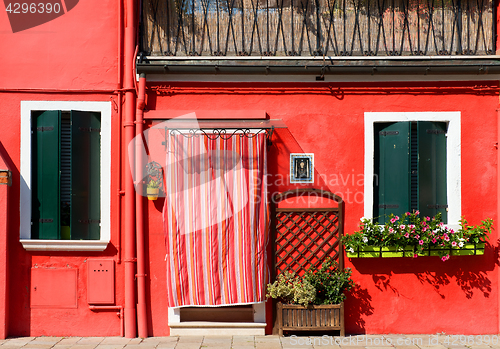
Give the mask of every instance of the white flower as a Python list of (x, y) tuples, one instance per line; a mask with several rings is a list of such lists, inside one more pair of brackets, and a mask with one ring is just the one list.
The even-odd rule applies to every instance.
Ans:
[[(465, 244), (461, 241), (462, 242), (459, 242), (458, 246), (461, 247), (465, 246), (463, 245)], [(461, 240), (462, 240), (462, 239), (461, 238)]]
[(368, 242), (368, 238), (367, 237), (363, 237), (363, 242), (367, 243)]
[(351, 246), (349, 249), (349, 252), (354, 253), (354, 250)]

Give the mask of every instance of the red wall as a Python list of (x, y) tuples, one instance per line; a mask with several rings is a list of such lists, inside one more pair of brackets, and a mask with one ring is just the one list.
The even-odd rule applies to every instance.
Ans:
[[(6, 11), (0, 11), (0, 49), (2, 53), (0, 61), (0, 102), (1, 108), (0, 151), (13, 173), (13, 185), (10, 192), (9, 217), (8, 223), (10, 279), (0, 281), (9, 285), (8, 311), (8, 336), (60, 335), (74, 335), (89, 336), (120, 335), (120, 320), (115, 311), (92, 312), (89, 308), (86, 295), (87, 273), (86, 261), (91, 258), (108, 258), (117, 260), (118, 232), (116, 227), (118, 219), (119, 161), (120, 124), (117, 112), (118, 94), (114, 93), (118, 86), (119, 30), (118, 1), (85, 0), (80, 2), (70, 11), (60, 17), (39, 26), (12, 34)], [(112, 122), (113, 127), (112, 148), (104, 150), (112, 153), (112, 223), (111, 242), (106, 251), (99, 253), (71, 252), (26, 252), (19, 241), (19, 226), (20, 106), (21, 102), (34, 100), (75, 101), (113, 101)], [(77, 269), (77, 285), (78, 309), (30, 309), (31, 267), (59, 269), (72, 268)], [(116, 267), (116, 304), (123, 305), (123, 268), (120, 262)]]
[[(120, 215), (122, 199), (119, 193), (125, 174), (120, 172), (126, 147), (122, 147), (119, 94), (114, 91), (119, 85), (120, 62), (118, 1), (85, 0), (64, 15), (47, 23), (15, 34), (11, 31), (6, 13), (0, 10), (0, 102), (1, 108), (0, 153), (13, 173), (13, 185), (9, 192), (8, 243), (10, 272), (5, 281), (8, 285), (8, 335), (15, 336), (57, 335), (99, 336), (120, 334), (120, 320), (114, 311), (94, 312), (89, 309), (86, 295), (87, 259), (106, 258), (116, 260), (115, 305), (124, 305), (123, 261), (118, 251), (123, 248), (123, 219)], [(289, 170), (289, 152), (315, 153), (316, 187), (324, 187), (341, 195), (346, 201), (346, 234), (354, 231), (363, 212), (361, 198), (363, 193), (364, 135), (363, 112), (426, 111), (461, 111), (462, 118), (462, 210), (472, 224), (488, 216), (497, 220), (497, 165), (496, 161), (498, 85), (494, 85), (494, 92), (475, 93), (469, 88), (477, 84), (449, 83), (341, 84), (339, 92), (331, 94), (324, 83), (312, 84), (233, 84), (168, 83), (180, 91), (167, 95), (158, 95), (149, 89), (148, 108), (159, 111), (169, 109), (218, 110), (265, 110), (271, 119), (282, 119), (289, 128), (276, 130), (269, 156), (269, 173), (287, 175)], [(26, 252), (19, 241), (20, 102), (31, 100), (84, 101), (112, 101), (112, 153), (111, 242), (105, 252)], [(433, 258), (346, 261), (346, 265), (354, 268), (354, 278), (360, 288), (346, 300), (347, 333), (497, 333), (499, 328), (498, 279), (495, 232), (484, 256), (455, 258), (445, 263)], [(150, 284), (147, 291), (149, 334), (157, 336), (168, 335), (163, 234), (161, 213), (163, 200), (148, 202), (146, 211), (147, 273)], [(60, 269), (73, 268), (78, 270), (77, 288), (78, 304), (77, 309), (30, 309), (30, 270), (35, 267)], [(271, 182), (271, 192), (285, 191), (293, 186)], [(319, 181), (319, 176), (327, 176), (328, 181)], [(435, 87), (448, 89), (438, 91)]]
[[(284, 191), (298, 186), (279, 181), (279, 175), (286, 177), (289, 171), (289, 154), (294, 152), (315, 153), (315, 187), (322, 187), (341, 195), (345, 201), (345, 233), (352, 233), (363, 215), (364, 139), (364, 112), (397, 112), (460, 111), (462, 123), (462, 212), (473, 225), (488, 217), (497, 220), (496, 175), (497, 152), (496, 148), (498, 91), (497, 82), (487, 93), (471, 93), (473, 86), (486, 83), (421, 83), (337, 84), (344, 93), (330, 94), (325, 84), (267, 84), (263, 83), (243, 84), (231, 83), (209, 84), (168, 82), (173, 95), (157, 95), (151, 87), (148, 96), (148, 108), (156, 110), (155, 116), (162, 110), (222, 110), (265, 110), (270, 119), (282, 119), (289, 128), (275, 130), (273, 145), (269, 151), (268, 168), (272, 193)], [(359, 286), (346, 300), (346, 324), (348, 333), (435, 333), (440, 332), (464, 334), (498, 333), (498, 278), (496, 250), (498, 233), (494, 232), (484, 256), (454, 257), (444, 263), (436, 257), (424, 257), (409, 259), (346, 260), (346, 267), (353, 267), (353, 278)], [(152, 310), (153, 324), (162, 322), (167, 309), (164, 302), (163, 237), (161, 230), (161, 203), (149, 203), (149, 233)], [(154, 327), (153, 334), (160, 335), (164, 329)], [(162, 86), (151, 82), (150, 87)]]
[(24, 89), (28, 88), (41, 89), (117, 89), (118, 75), (118, 1), (110, 0), (99, 1), (95, 0), (79, 1), (73, 9), (60, 17), (39, 26), (16, 33), (12, 33), (6, 11), (0, 11), (0, 49), (2, 53), (0, 68), (0, 89)]

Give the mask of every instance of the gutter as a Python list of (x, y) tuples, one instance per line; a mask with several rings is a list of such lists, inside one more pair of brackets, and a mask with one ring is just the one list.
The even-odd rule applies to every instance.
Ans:
[(136, 164), (135, 169), (136, 177), (136, 192), (135, 196), (136, 204), (136, 235), (137, 269), (136, 280), (137, 278), (137, 315), (138, 333), (139, 337), (144, 338), (148, 336), (146, 302), (146, 281), (144, 223), (144, 200), (143, 170), (142, 166), (143, 162), (143, 150), (145, 146), (143, 142), (143, 133), (145, 100), (146, 74), (141, 74), (139, 80), (136, 113), (136, 129), (135, 148)]
[(137, 63), (137, 73), (156, 74), (215, 74), (219, 75), (232, 74), (259, 75), (316, 75), (322, 77), (326, 75), (462, 75), (489, 75), (500, 74), (500, 56), (445, 56), (431, 57), (427, 56), (417, 57), (410, 56), (406, 57), (304, 57), (297, 58), (285, 57), (185, 57), (152, 57), (146, 56)]
[[(123, 170), (124, 180), (125, 200), (124, 217), (125, 221), (124, 228), (124, 260), (123, 258), (125, 273), (125, 300), (124, 315), (125, 337), (130, 338), (135, 338), (137, 334), (136, 327), (135, 264), (135, 190), (131, 170), (134, 163), (134, 158), (133, 154), (125, 154), (125, 158)], [(123, 149), (128, 149), (128, 144), (133, 141), (135, 134), (135, 126), (134, 121), (136, 100), (134, 75), (135, 47), (136, 30), (135, 25), (135, 12), (136, 4), (135, 0), (125, 0), (125, 4), (124, 8), (125, 14), (124, 57), (124, 76), (123, 83), (126, 90), (125, 95), (124, 118), (123, 124), (124, 130), (124, 140)]]

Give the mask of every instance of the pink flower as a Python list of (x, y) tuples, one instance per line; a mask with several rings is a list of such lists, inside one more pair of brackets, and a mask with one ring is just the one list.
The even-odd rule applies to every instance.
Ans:
[(392, 223), (395, 223), (396, 222), (396, 218), (394, 218), (390, 219), (391, 224)]
[(447, 234), (446, 236), (445, 234), (444, 239), (445, 241), (449, 241), (450, 239)]
[(425, 232), (427, 229), (427, 227), (422, 227), (424, 228), (421, 230)]
[(415, 211), (416, 216), (417, 215), (421, 214), (420, 213), (419, 210)]
[(415, 253), (413, 257), (413, 258), (417, 258), (419, 256)]
[(391, 227), (390, 226), (389, 231), (390, 233), (394, 233), (394, 229)]
[(428, 215), (425, 219), (428, 221), (430, 221), (430, 217)]
[(423, 240), (420, 240), (419, 243), (421, 245), (423, 245), (424, 241), (423, 243)]
[(408, 216), (410, 216), (412, 214), (409, 212), (404, 213)]
[(405, 225), (400, 225), (400, 229), (405, 229)]
[(444, 225), (443, 221), (442, 223), (441, 221), (438, 225), (441, 227)]
[(433, 238), (432, 241), (432, 243), (436, 243), (437, 239), (436, 241), (436, 238)]
[(409, 237), (409, 233), (408, 232), (404, 235), (406, 239), (407, 238)]
[(452, 243), (452, 246), (457, 246), (457, 244), (454, 240)]
[(447, 260), (446, 256), (445, 256), (441, 257), (442, 262), (443, 261), (446, 261)]
[(414, 237), (417, 239), (421, 238), (420, 237), (418, 234)]

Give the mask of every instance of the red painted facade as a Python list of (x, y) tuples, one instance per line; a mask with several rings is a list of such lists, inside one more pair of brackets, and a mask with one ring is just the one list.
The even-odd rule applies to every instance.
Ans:
[[(22, 32), (12, 33), (5, 11), (0, 14), (0, 103), (1, 107), (0, 152), (4, 163), (12, 172), (12, 187), (0, 186), (0, 284), (9, 286), (0, 290), (0, 313), (5, 315), (0, 321), (0, 337), (49, 335), (70, 336), (115, 336), (123, 334), (123, 312), (118, 309), (90, 309), (87, 296), (88, 260), (103, 259), (115, 260), (114, 306), (125, 306), (126, 263), (135, 263), (127, 257), (125, 231), (128, 224), (125, 199), (136, 194), (126, 191), (126, 180), (130, 173), (125, 164), (127, 149), (125, 133), (127, 103), (137, 103), (125, 80), (126, 70), (134, 68), (129, 60), (131, 44), (126, 42), (127, 5), (119, 1), (80, 1), (75, 8), (59, 18)], [(345, 199), (345, 233), (353, 232), (363, 214), (364, 178), (364, 112), (438, 112), (459, 111), (461, 115), (461, 182), (462, 212), (472, 225), (489, 216), (498, 222), (498, 176), (499, 92), (498, 77), (492, 76), (491, 80), (462, 81), (454, 75), (454, 81), (314, 83), (222, 82), (148, 82), (146, 86), (146, 111), (154, 111), (155, 117), (166, 118), (167, 111), (220, 111), (220, 119), (232, 118), (230, 110), (247, 113), (264, 111), (270, 119), (281, 119), (288, 127), (275, 130), (268, 160), (271, 194), (299, 187), (279, 178), (289, 175), (289, 153), (315, 153), (315, 187), (329, 189)], [(103, 252), (26, 251), (19, 241), (21, 166), (21, 128), (20, 117), (22, 101), (111, 101), (111, 149), (102, 149), (111, 154), (111, 219), (110, 243)], [(495, 229), (484, 256), (456, 257), (444, 263), (432, 256), (414, 259), (346, 260), (346, 266), (354, 269), (353, 278), (360, 288), (346, 299), (346, 333), (438, 333), (477, 334), (498, 333), (500, 326), (499, 282), (497, 245), (498, 233)], [(165, 254), (162, 215), (163, 200), (145, 202), (144, 216), (147, 334), (152, 337), (169, 335), (165, 269)], [(33, 268), (76, 270), (76, 308), (31, 307)], [(271, 305), (267, 303), (267, 333), (271, 333)], [(161, 86), (169, 86), (169, 93), (161, 93)], [(151, 127), (152, 120), (146, 120), (145, 127)]]

